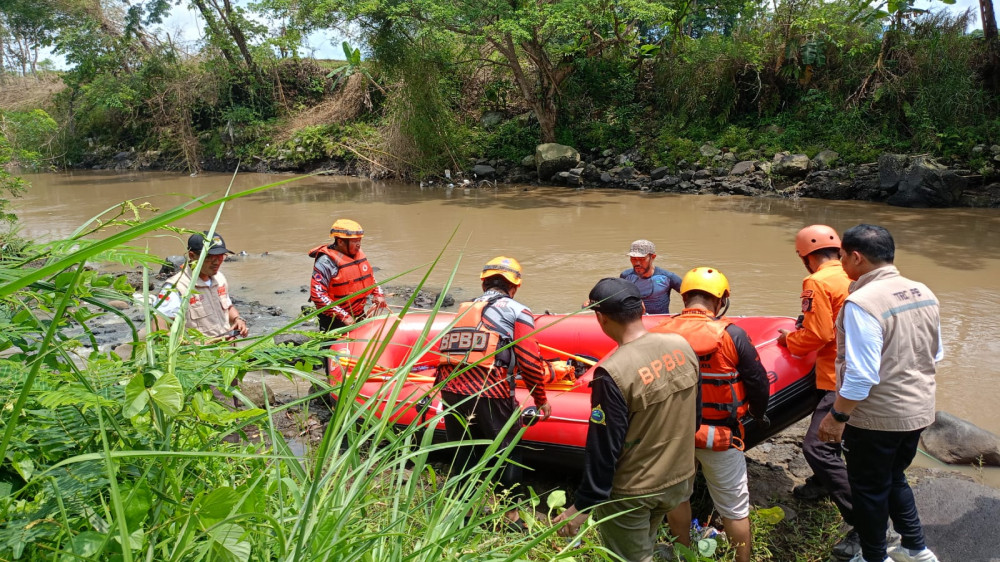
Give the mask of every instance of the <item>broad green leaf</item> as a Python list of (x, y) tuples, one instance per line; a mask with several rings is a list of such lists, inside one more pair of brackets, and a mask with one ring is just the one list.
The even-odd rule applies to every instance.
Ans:
[(149, 395), (151, 400), (167, 415), (172, 417), (179, 413), (183, 405), (184, 396), (182, 387), (176, 376), (171, 373), (166, 373), (159, 378), (149, 389)]
[(244, 533), (244, 529), (240, 525), (228, 524), (221, 524), (212, 528), (208, 532), (209, 536), (237, 560), (243, 561), (248, 560), (251, 552), (251, 546), (249, 542), (241, 539)]
[(140, 372), (133, 376), (133, 377), (126, 386), (125, 393), (125, 402), (124, 415), (130, 418), (137, 415), (143, 411), (147, 404), (149, 397), (144, 384), (144, 375)]
[(555, 490), (548, 495), (546, 499), (547, 506), (550, 510), (565, 506), (567, 501), (566, 492), (562, 490)]
[(129, 481), (122, 482), (122, 497), (126, 498), (125, 509), (126, 519), (129, 528), (138, 528), (142, 524), (149, 512), (152, 506), (152, 493), (146, 480), (142, 479), (133, 487)]
[(785, 515), (784, 510), (779, 506), (774, 506), (774, 507), (763, 509), (758, 509), (757, 512), (758, 517), (764, 522), (771, 525), (775, 525), (785, 519)]
[(70, 542), (71, 551), (77, 556), (67, 555), (63, 556), (62, 560), (71, 560), (90, 559), (94, 558), (100, 553), (105, 537), (103, 534), (92, 531), (85, 531), (74, 536)]
[(697, 545), (699, 555), (705, 557), (712, 557), (717, 549), (717, 539), (709, 538), (698, 540)]
[(240, 496), (234, 489), (227, 487), (222, 487), (212, 491), (199, 499), (196, 505), (197, 514), (203, 525), (207, 527), (229, 516), (237, 502), (239, 501)]

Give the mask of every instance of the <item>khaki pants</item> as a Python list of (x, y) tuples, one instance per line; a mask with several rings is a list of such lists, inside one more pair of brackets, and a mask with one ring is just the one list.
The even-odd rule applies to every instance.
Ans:
[[(688, 479), (673, 485), (661, 491), (638, 497), (612, 495), (608, 502), (599, 505), (595, 508), (594, 517), (600, 522), (599, 531), (606, 547), (626, 561), (646, 562), (651, 561), (654, 547), (656, 543), (659, 528), (668, 512), (689, 498), (693, 490), (694, 476)], [(607, 521), (601, 520), (614, 516)]]

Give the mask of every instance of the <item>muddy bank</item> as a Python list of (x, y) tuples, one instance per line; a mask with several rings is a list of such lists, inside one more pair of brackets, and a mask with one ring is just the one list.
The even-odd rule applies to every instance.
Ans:
[[(498, 184), (533, 185), (559, 185), (576, 188), (604, 188), (659, 192), (791, 198), (804, 197), (832, 200), (871, 201), (912, 208), (966, 207), (1000, 208), (1000, 145), (972, 147), (968, 159), (941, 160), (926, 154), (883, 154), (877, 162), (844, 164), (837, 153), (826, 149), (813, 156), (783, 152), (766, 154), (759, 149), (737, 153), (705, 143), (699, 150), (700, 158), (690, 161), (683, 159), (671, 166), (661, 166), (645, 158), (637, 149), (619, 153), (609, 149), (579, 152), (571, 146), (544, 144), (518, 162), (486, 157), (469, 159), (462, 170), (445, 170), (425, 183), (472, 188), (492, 188)], [(204, 171), (231, 172), (237, 169), (262, 173), (306, 173), (317, 172), (353, 176), (364, 173), (354, 160), (324, 160), (293, 164), (285, 160), (259, 158), (250, 166), (226, 159), (201, 162)], [(158, 151), (124, 151), (120, 152), (94, 151), (78, 167), (99, 170), (170, 170), (174, 162)], [(987, 165), (972, 164), (986, 159)]]

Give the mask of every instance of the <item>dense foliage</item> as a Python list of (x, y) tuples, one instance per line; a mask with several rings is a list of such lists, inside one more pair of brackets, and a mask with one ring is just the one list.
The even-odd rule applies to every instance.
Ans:
[[(813, 153), (829, 147), (848, 162), (870, 161), (882, 151), (921, 152), (968, 158), (974, 145), (1000, 143), (1000, 113), (993, 61), (998, 50), (991, 0), (981, 0), (985, 32), (968, 32), (974, 19), (970, 13), (922, 12), (907, 0), (880, 3), (852, 0), (670, 2), (580, 0), (538, 3), (368, 0), (269, 0), (242, 6), (208, 0), (192, 2), (202, 17), (205, 44), (189, 53), (157, 30), (172, 5), (158, 0), (121, 5), (107, 0), (75, 0), (66, 2), (15, 2), (0, 20), (0, 44), (8, 52), (1, 72), (35, 72), (38, 48), (47, 45), (73, 65), (62, 77), (67, 86), (49, 110), (62, 127), (62, 162), (80, 164), (101, 151), (152, 150), (172, 156), (173, 165), (198, 170), (207, 159), (230, 164), (273, 155), (301, 129), (362, 123), (371, 132), (355, 143), (340, 136), (340, 155), (319, 145), (294, 147), (294, 167), (306, 168), (334, 157), (376, 173), (412, 174), (466, 166), (469, 157), (502, 158), (516, 162), (541, 141), (557, 141), (584, 150), (633, 151), (652, 165), (688, 159), (705, 142), (751, 157), (783, 149)], [(298, 56), (305, 36), (346, 27), (355, 39), (342, 45), (346, 61), (340, 67)], [(273, 29), (256, 22), (279, 21)]]

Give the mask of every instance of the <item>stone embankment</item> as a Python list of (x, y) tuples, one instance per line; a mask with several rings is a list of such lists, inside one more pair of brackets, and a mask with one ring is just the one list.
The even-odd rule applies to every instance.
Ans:
[[(824, 150), (813, 156), (783, 152), (767, 156), (760, 151), (736, 153), (707, 144), (700, 147), (700, 157), (693, 161), (681, 160), (674, 166), (656, 166), (645, 160), (637, 149), (619, 153), (611, 149), (581, 152), (569, 146), (550, 143), (537, 146), (534, 154), (527, 155), (519, 162), (486, 158), (470, 159), (465, 170), (442, 171), (440, 182), (468, 187), (492, 187), (499, 183), (561, 185), (578, 188), (596, 187), (661, 192), (794, 198), (800, 197), (881, 202), (904, 207), (1000, 207), (1000, 145), (978, 145), (972, 149), (969, 161), (980, 162), (975, 171), (966, 163), (954, 161), (946, 163), (929, 155), (883, 154), (877, 162), (841, 165), (837, 152)], [(78, 166), (86, 168), (120, 170), (151, 169), (176, 169), (176, 164), (159, 151), (98, 151), (88, 155)], [(242, 163), (242, 170), (261, 172), (308, 172), (320, 170), (339, 175), (356, 175), (357, 167), (350, 161), (322, 161), (292, 165), (290, 161), (257, 159), (254, 163)], [(234, 171), (238, 161), (222, 159), (201, 162), (204, 169), (214, 171)]]

